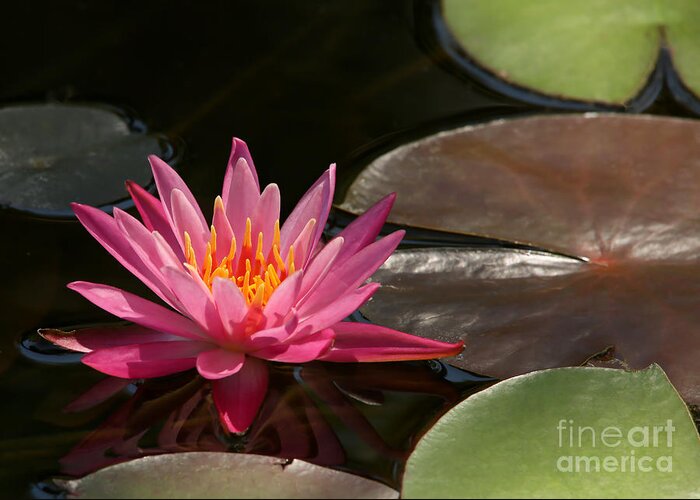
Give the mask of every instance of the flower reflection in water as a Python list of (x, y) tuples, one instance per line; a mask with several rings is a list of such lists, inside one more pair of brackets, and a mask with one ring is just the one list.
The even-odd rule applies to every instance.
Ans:
[(395, 485), (406, 456), (418, 437), (438, 416), (469, 394), (483, 388), (490, 381), (457, 371), (460, 382), (448, 381), (445, 376), (446, 366), (436, 362), (412, 362), (357, 365), (314, 363), (301, 366), (277, 365), (271, 370), (270, 389), (257, 418), (245, 435), (229, 434), (220, 425), (212, 399), (210, 383), (193, 372), (167, 378), (147, 380), (141, 383), (112, 378), (104, 379), (68, 406), (65, 411), (84, 411), (127, 389), (134, 393), (60, 460), (62, 475), (82, 476), (109, 465), (148, 455), (192, 451), (229, 451), (260, 454), (284, 458), (299, 458), (319, 465), (330, 466), (368, 475)]

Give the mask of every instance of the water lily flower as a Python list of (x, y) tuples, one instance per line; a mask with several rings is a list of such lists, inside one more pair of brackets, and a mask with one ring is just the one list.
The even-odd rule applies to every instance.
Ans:
[(462, 343), (448, 344), (411, 335), (380, 326), (342, 321), (368, 300), (380, 285), (365, 282), (396, 248), (405, 233), (397, 231), (376, 241), (394, 200), (394, 195), (386, 196), (325, 245), (321, 239), (334, 194), (335, 166), (331, 166), (301, 199), (284, 224), (280, 226), (280, 194), (277, 184), (269, 184), (261, 193), (257, 173), (245, 142), (234, 139), (221, 195), (214, 202), (212, 224), (207, 224), (199, 206), (181, 177), (157, 156), (149, 157), (160, 200), (133, 182), (126, 183), (143, 223), (116, 207), (112, 217), (98, 209), (74, 203), (72, 207), (80, 222), (104, 248), (170, 307), (160, 305), (125, 291), (107, 285), (76, 281), (67, 285), (99, 307), (136, 325), (124, 332), (84, 331), (66, 335), (44, 332), (46, 338), (69, 349), (87, 353), (81, 362), (106, 374), (129, 379), (157, 377), (196, 368), (203, 378), (211, 380), (214, 401), (222, 421), (231, 432), (242, 432), (250, 426), (266, 394), (268, 383), (267, 361), (297, 363), (319, 360), (334, 362), (369, 362), (426, 359), (455, 355), (462, 350)]

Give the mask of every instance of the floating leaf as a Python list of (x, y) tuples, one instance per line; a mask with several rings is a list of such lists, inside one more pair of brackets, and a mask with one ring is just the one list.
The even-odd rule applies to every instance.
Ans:
[(60, 104), (32, 104), (11, 106), (0, 109), (0, 204), (21, 210), (46, 214), (62, 215), (71, 214), (68, 204), (75, 201), (99, 206), (115, 202), (124, 198), (124, 180), (131, 179), (144, 186), (152, 180), (146, 157), (150, 154), (165, 156), (166, 150), (161, 140), (157, 137), (132, 130), (124, 117), (107, 108)]
[(575, 115), (525, 118), (448, 131), (395, 149), (372, 162), (355, 180), (340, 207), (355, 213), (389, 191), (399, 192), (390, 222), (480, 235), (509, 240), (584, 258), (587, 262), (506, 249), (495, 250), (471, 249), (398, 252), (374, 277), (385, 285), (362, 311), (373, 321), (435, 339), (464, 339), (468, 348), (455, 365), (501, 378), (549, 367), (577, 365), (607, 349), (624, 364), (637, 369), (659, 361), (687, 402), (700, 403), (700, 241), (700, 123), (688, 120), (618, 115)]
[[(520, 0), (442, 0), (442, 17), (437, 17), (437, 33), (446, 49), (459, 63), (461, 67), (483, 80), (500, 79), (510, 84), (558, 99), (599, 102), (619, 105), (627, 103), (639, 95), (651, 80), (663, 49), (667, 51), (671, 64), (659, 64), (659, 72), (666, 72), (666, 78), (675, 82), (679, 77), (688, 89), (700, 96), (700, 72), (697, 67), (700, 54), (700, 4), (693, 0), (677, 0), (670, 2), (654, 0), (619, 0), (612, 3), (606, 0), (537, 0), (524, 2)], [(534, 101), (538, 96), (524, 96)], [(484, 68), (489, 74), (484, 75), (480, 68)]]
[(347, 498), (398, 498), (397, 492), (379, 483), (353, 475), (317, 466), (298, 460), (287, 460), (256, 455), (209, 452), (194, 452), (146, 457), (108, 467), (78, 480), (59, 481), (69, 494), (79, 498)]
[(421, 439), (406, 465), (402, 493), (403, 498), (696, 498), (700, 495), (700, 442), (697, 431), (687, 409), (659, 366), (653, 366), (639, 373), (597, 368), (565, 368), (532, 373), (504, 381), (469, 398), (450, 411)]

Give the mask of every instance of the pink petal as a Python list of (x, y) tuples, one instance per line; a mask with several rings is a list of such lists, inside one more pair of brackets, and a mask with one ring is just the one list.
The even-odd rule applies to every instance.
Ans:
[(379, 201), (348, 225), (338, 236), (344, 237), (346, 242), (338, 258), (337, 262), (342, 262), (376, 240), (396, 199), (396, 193), (391, 193)]
[(176, 253), (178, 260), (183, 261), (184, 257), (178, 241), (175, 236), (172, 229), (171, 224), (163, 208), (161, 201), (137, 184), (132, 181), (127, 181), (126, 186), (145, 225), (151, 231), (158, 231), (168, 243), (169, 247)]
[(114, 376), (124, 378), (148, 378), (157, 377), (188, 370), (195, 367), (197, 356), (200, 352), (211, 349), (212, 344), (204, 342), (188, 342), (160, 342), (129, 345), (97, 350), (84, 356), (81, 362), (101, 372)]
[(299, 318), (293, 309), (289, 318), (284, 324), (270, 328), (265, 328), (257, 331), (246, 338), (243, 345), (246, 350), (253, 351), (272, 345), (286, 342), (290, 336), (298, 328)]
[[(172, 262), (172, 266), (179, 267), (182, 262), (184, 265), (184, 256), (182, 260), (177, 260), (179, 257), (178, 253), (173, 250), (168, 243), (159, 232), (153, 231), (151, 234), (154, 241), (154, 247), (155, 251), (158, 255), (159, 262), (165, 263)], [(162, 269), (158, 271), (162, 276)], [(177, 250), (181, 252), (181, 250), (178, 246)]]
[(333, 344), (335, 336), (334, 332), (330, 329), (326, 329), (305, 338), (303, 342), (296, 343), (282, 344), (278, 343), (251, 353), (249, 355), (272, 361), (292, 363), (305, 363), (317, 359), (327, 353)]
[(69, 288), (79, 293), (88, 300), (99, 307), (122, 319), (133, 322), (151, 329), (169, 333), (189, 339), (201, 340), (202, 334), (199, 328), (193, 322), (179, 314), (159, 305), (125, 291), (106, 285), (84, 282), (73, 282), (68, 285)]
[(431, 340), (390, 329), (382, 326), (363, 323), (341, 322), (331, 328), (336, 335), (335, 341), (331, 350), (319, 359), (334, 362), (375, 362), (432, 359), (453, 356), (459, 354), (463, 348), (463, 342), (452, 344)]
[(334, 325), (352, 314), (370, 299), (370, 298), (381, 285), (378, 283), (371, 283), (345, 294), (321, 310), (315, 312), (307, 318), (303, 317), (298, 327), (299, 331), (308, 328), (313, 332), (321, 330)]
[(89, 206), (72, 203), (71, 207), (81, 223), (96, 240), (117, 260), (165, 302), (171, 305), (167, 290), (162, 290), (159, 280), (134, 252), (124, 236), (119, 229), (114, 219), (100, 210)]
[(213, 398), (222, 422), (228, 430), (235, 433), (244, 432), (253, 421), (266, 395), (268, 384), (268, 369), (264, 362), (247, 356), (243, 367), (238, 373), (223, 379), (212, 381)]
[(240, 337), (243, 333), (241, 325), (248, 311), (248, 306), (240, 290), (231, 280), (222, 278), (215, 278), (212, 285), (212, 291), (215, 303), (223, 325), (229, 337), (235, 341), (240, 341)]
[(201, 376), (207, 379), (216, 380), (224, 378), (234, 374), (241, 370), (244, 364), (245, 358), (245, 354), (240, 352), (230, 351), (221, 348), (203, 352), (197, 356), (196, 367)]
[(183, 235), (178, 233), (175, 229), (171, 202), (173, 190), (177, 189), (182, 192), (189, 205), (194, 209), (195, 215), (199, 222), (199, 226), (207, 227), (205, 220), (200, 208), (190, 190), (180, 176), (166, 163), (155, 155), (150, 155), (149, 159), (164, 211), (168, 218), (175, 234), (175, 236), (181, 247), (184, 248), (183, 241), (184, 243)]
[(180, 337), (135, 325), (120, 325), (116, 326), (103, 326), (70, 331), (66, 331), (51, 329), (39, 329), (38, 333), (47, 340), (65, 349), (77, 352), (88, 353), (96, 350), (126, 345), (170, 341), (186, 341)]
[(304, 270), (296, 272), (284, 280), (279, 287), (275, 289), (263, 311), (266, 320), (266, 327), (278, 326), (287, 318), (298, 299), (304, 274)]
[(114, 208), (114, 218), (119, 229), (123, 233), (132, 249), (158, 280), (159, 287), (168, 298), (168, 303), (177, 308), (179, 303), (167, 284), (160, 270), (163, 266), (180, 266), (177, 256), (165, 242), (156, 236), (159, 233), (152, 233), (136, 219), (119, 208)]
[(154, 233), (150, 231), (136, 219), (119, 208), (114, 208), (114, 218), (119, 228), (125, 236), (132, 247), (139, 255), (142, 261), (151, 268), (155, 275), (161, 276), (160, 268), (168, 265), (173, 266), (179, 266), (182, 262), (169, 245), (163, 245), (164, 240), (154, 238)]
[(316, 287), (320, 285), (331, 270), (344, 244), (344, 239), (341, 237), (337, 237), (332, 240), (312, 259), (304, 270), (304, 277), (299, 295), (301, 297), (297, 304), (299, 307), (307, 299)]
[(192, 205), (184, 193), (178, 189), (173, 189), (171, 193), (171, 215), (176, 236), (182, 244), (183, 253), (185, 249), (184, 238), (185, 231), (189, 234), (199, 267), (201, 268), (203, 264), (206, 251), (206, 246), (210, 239), (210, 229), (206, 224), (197, 205)]
[(226, 215), (223, 202), (217, 202), (221, 198), (217, 198), (214, 208), (212, 223), (215, 229), (217, 236), (216, 242), (217, 254), (217, 260), (221, 261), (223, 257), (227, 255), (230, 249), (232, 240), (234, 235), (231, 225)]
[(316, 230), (312, 239), (313, 243), (310, 251), (312, 255), (315, 242), (319, 240), (323, 232), (333, 199), (335, 184), (335, 164), (333, 164), (304, 195), (285, 222), (281, 230), (281, 254), (286, 255), (289, 247), (296, 239), (310, 219), (316, 219)]
[(397, 231), (367, 246), (338, 266), (334, 266), (317, 287), (309, 293), (303, 304), (299, 306), (300, 317), (306, 317), (337, 300), (340, 296), (357, 287), (373, 274), (386, 260), (399, 244), (405, 233), (404, 231)]
[(295, 262), (297, 264), (297, 268), (305, 268), (312, 256), (312, 249), (320, 250), (321, 242), (315, 239), (316, 235), (316, 225), (317, 223), (315, 219), (310, 219), (291, 246), (294, 248)]
[(275, 223), (280, 218), (280, 192), (277, 184), (269, 184), (264, 190), (260, 197), (251, 217), (252, 223), (252, 235), (254, 248), (256, 248), (258, 235), (261, 231), (264, 235), (263, 244), (263, 254), (267, 256), (272, 246)]
[(171, 288), (186, 310), (187, 316), (197, 323), (202, 329), (206, 335), (215, 340), (221, 341), (226, 339), (225, 331), (223, 326), (211, 292), (200, 278), (194, 278), (180, 269), (171, 267), (167, 267), (162, 270)]
[(222, 195), (227, 217), (231, 225), (233, 232), (239, 240), (239, 245), (238, 254), (240, 254), (240, 248), (242, 244), (242, 239), (245, 231), (246, 219), (251, 217), (260, 197), (259, 187), (250, 167), (244, 158), (240, 158), (235, 164), (229, 165), (229, 169), (226, 174)]
[(228, 177), (232, 174), (232, 171), (238, 163), (240, 159), (244, 159), (259, 193), (260, 187), (257, 174), (252, 157), (246, 144), (243, 140), (234, 137), (232, 141), (232, 146), (228, 163), (228, 167), (225, 177), (222, 193), (225, 193), (224, 199), (228, 199), (228, 195), (231, 189), (236, 187), (231, 182), (227, 182)]

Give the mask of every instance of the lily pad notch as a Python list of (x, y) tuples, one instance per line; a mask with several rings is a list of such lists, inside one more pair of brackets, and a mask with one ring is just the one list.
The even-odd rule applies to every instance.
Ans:
[(515, 100), (541, 106), (575, 110), (610, 110), (639, 112), (650, 107), (666, 87), (676, 101), (694, 113), (700, 114), (700, 74), (697, 63), (700, 45), (700, 9), (690, 1), (657, 4), (652, 0), (617, 2), (613, 10), (608, 2), (539, 0), (524, 2), (517, 0), (417, 0), (418, 37), (428, 51), (451, 72), (476, 81), (485, 87)]

